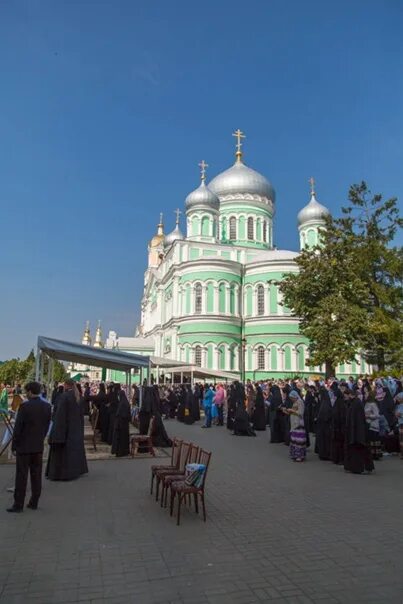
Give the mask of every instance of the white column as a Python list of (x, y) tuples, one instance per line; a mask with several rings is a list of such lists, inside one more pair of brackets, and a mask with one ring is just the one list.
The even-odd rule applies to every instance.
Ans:
[(270, 314), (270, 305), (269, 288), (269, 284), (265, 283), (264, 286), (264, 315), (267, 316)]
[(240, 289), (238, 285), (237, 284), (234, 288), (234, 314), (235, 316), (239, 316), (240, 312), (239, 311), (239, 289)]
[(204, 315), (206, 314), (207, 302), (207, 286), (204, 284), (202, 284), (202, 314)]
[(292, 346), (291, 349), (291, 368), (293, 372), (297, 372), (297, 350), (295, 346)]
[(230, 286), (229, 284), (225, 284), (225, 314), (229, 314), (230, 312)]
[(190, 289), (190, 313), (188, 314), (194, 315), (195, 313), (195, 288), (194, 284), (191, 284)]
[(206, 347), (202, 347), (202, 357), (201, 364), (203, 368), (207, 368), (207, 349)]
[(269, 370), (270, 368), (270, 348), (266, 348), (265, 351), (265, 370)]
[(282, 348), (278, 347), (277, 354), (277, 363), (278, 371), (284, 371), (284, 351)]
[(173, 281), (172, 296), (172, 315), (173, 317), (177, 317), (179, 313), (179, 279), (178, 277), (174, 277)]
[(230, 346), (226, 346), (225, 355), (226, 360), (225, 363), (225, 370), (228, 371), (230, 370), (231, 364), (231, 353)]
[(236, 346), (235, 350), (234, 361), (234, 369), (235, 371), (239, 371), (240, 367), (239, 360), (239, 346)]
[(213, 349), (213, 363), (214, 369), (218, 370), (220, 366), (220, 353), (219, 348), (217, 345), (214, 351)]
[(217, 314), (219, 313), (219, 287), (217, 283), (215, 286), (214, 284), (214, 313)]

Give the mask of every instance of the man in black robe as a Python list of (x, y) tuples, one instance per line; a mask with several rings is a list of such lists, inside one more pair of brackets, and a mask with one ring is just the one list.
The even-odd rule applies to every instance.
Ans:
[(250, 419), (249, 415), (246, 410), (243, 402), (239, 402), (237, 406), (234, 422), (234, 435), (239, 436), (256, 436), (255, 432), (250, 425)]
[(120, 384), (114, 384), (111, 390), (109, 390), (107, 395), (108, 403), (109, 422), (107, 439), (107, 443), (111, 446), (113, 441), (113, 436), (115, 424), (115, 420), (119, 402)]
[(253, 414), (253, 426), (254, 430), (261, 431), (266, 430), (266, 408), (263, 395), (263, 391), (259, 385), (256, 386), (256, 391), (255, 408)]
[(190, 425), (195, 422), (195, 408), (194, 410), (195, 405), (194, 396), (190, 384), (187, 384), (185, 392), (185, 399), (184, 422), (185, 424)]
[(316, 427), (316, 432), (315, 453), (319, 454), (319, 459), (324, 460), (330, 460), (331, 456), (332, 421), (332, 408), (329, 393), (324, 385), (320, 387), (319, 393), (320, 405)]
[(364, 405), (357, 395), (356, 389), (350, 390), (346, 393), (349, 400), (349, 406), (347, 412), (346, 423), (345, 448), (344, 469), (355, 474), (361, 474), (365, 471), (368, 473), (372, 472), (374, 468), (369, 442), (368, 427), (365, 416)]
[(342, 392), (339, 388), (336, 382), (331, 385), (331, 389), (335, 397), (335, 400), (332, 409), (331, 436), (331, 460), (336, 464), (342, 464), (344, 461), (345, 433), (346, 429), (346, 401)]
[(84, 423), (83, 404), (74, 381), (70, 379), (64, 383), (64, 393), (59, 397), (56, 411), (53, 421), (53, 425), (49, 437), (49, 455), (46, 473), (46, 477), (51, 480), (72, 480), (88, 472), (88, 469), (84, 445)]
[(120, 389), (118, 395), (118, 399), (119, 401), (115, 419), (114, 429), (111, 453), (119, 457), (129, 456), (130, 448), (130, 438), (129, 434), (131, 414), (130, 409), (130, 404), (124, 391)]
[(269, 409), (270, 421), (270, 443), (280, 443), (284, 442), (284, 421), (281, 409), (283, 402), (280, 388), (276, 385), (272, 385), (270, 389), (269, 400), (270, 405)]
[(107, 397), (105, 389), (105, 384), (101, 383), (99, 386), (99, 390), (97, 394), (90, 397), (91, 402), (98, 411), (98, 418), (96, 428), (101, 434), (101, 439), (104, 440), (105, 431), (107, 433), (109, 426), (108, 410), (107, 405)]

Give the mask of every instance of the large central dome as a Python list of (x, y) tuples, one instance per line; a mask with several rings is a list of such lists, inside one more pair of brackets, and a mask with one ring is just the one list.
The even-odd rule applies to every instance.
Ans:
[(221, 198), (226, 196), (246, 195), (258, 196), (266, 198), (274, 202), (275, 200), (275, 192), (270, 182), (262, 175), (256, 171), (248, 167), (238, 159), (233, 166), (216, 176), (208, 185), (209, 189)]

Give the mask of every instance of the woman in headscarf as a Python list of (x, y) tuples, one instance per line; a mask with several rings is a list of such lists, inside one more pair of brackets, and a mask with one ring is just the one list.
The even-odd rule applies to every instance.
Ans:
[(131, 414), (130, 411), (130, 404), (124, 391), (120, 389), (117, 393), (118, 401), (118, 405), (115, 417), (113, 438), (111, 452), (114, 456), (121, 457), (129, 455), (130, 447), (130, 434), (129, 436)]
[(368, 444), (368, 431), (363, 402), (358, 398), (357, 388), (346, 389), (346, 395), (349, 400), (349, 405), (347, 410), (346, 425), (344, 466), (345, 470), (356, 474), (362, 474), (365, 470), (368, 474), (374, 470), (374, 466), (370, 450)]
[(364, 401), (364, 410), (368, 428), (368, 433), (369, 443), (373, 459), (378, 460), (382, 458), (381, 442), (380, 437), (380, 416), (379, 409), (372, 391), (366, 391)]
[(272, 385), (270, 389), (269, 399), (270, 409), (269, 407), (270, 421), (270, 430), (271, 434), (270, 443), (284, 443), (284, 416), (281, 409), (283, 404), (280, 388), (276, 385)]
[(285, 410), (285, 412), (290, 416), (290, 456), (293, 461), (298, 462), (304, 461), (306, 456), (306, 434), (304, 424), (304, 404), (297, 391), (293, 390), (289, 393), (289, 398), (292, 403), (292, 407)]
[(261, 388), (258, 384), (256, 387), (256, 391), (255, 408), (253, 414), (253, 426), (254, 430), (261, 431), (266, 430), (266, 411), (263, 393)]
[(332, 421), (332, 408), (329, 394), (325, 386), (323, 384), (319, 390), (320, 406), (317, 421), (315, 451), (319, 456), (319, 459), (324, 460), (330, 460), (331, 456)]

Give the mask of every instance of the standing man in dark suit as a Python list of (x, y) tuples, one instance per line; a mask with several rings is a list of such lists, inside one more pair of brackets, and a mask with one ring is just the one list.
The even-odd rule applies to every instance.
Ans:
[(14, 499), (14, 505), (6, 511), (11, 512), (23, 512), (28, 476), (29, 471), (31, 482), (31, 498), (27, 506), (33, 510), (37, 510), (42, 484), (42, 461), (44, 446), (44, 440), (47, 434), (51, 418), (51, 407), (49, 403), (41, 398), (41, 385), (36, 382), (30, 382), (25, 387), (27, 398), (20, 406), (14, 428), (12, 443), (12, 451), (16, 453), (16, 469)]

